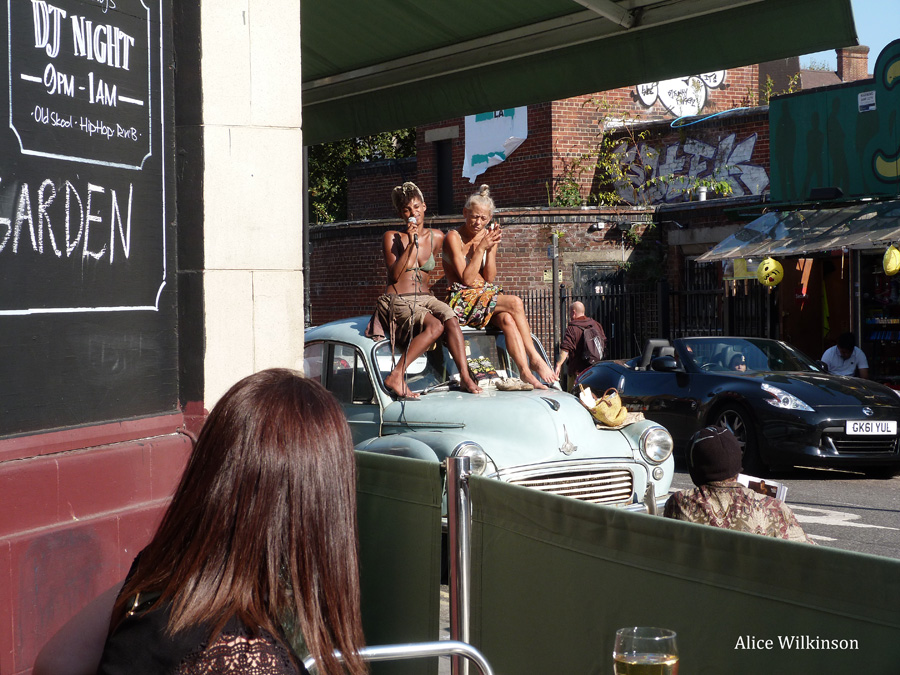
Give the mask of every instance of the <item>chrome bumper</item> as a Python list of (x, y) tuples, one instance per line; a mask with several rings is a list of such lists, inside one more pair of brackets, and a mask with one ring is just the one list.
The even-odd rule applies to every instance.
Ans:
[(648, 485), (643, 498), (641, 502), (632, 504), (622, 507), (626, 510), (635, 512), (648, 513), (652, 515), (662, 515), (665, 504), (669, 497), (668, 493), (660, 497), (656, 497), (654, 484), (651, 481)]

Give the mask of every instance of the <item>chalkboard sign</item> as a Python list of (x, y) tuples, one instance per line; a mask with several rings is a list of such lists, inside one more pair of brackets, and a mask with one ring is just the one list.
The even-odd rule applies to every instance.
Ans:
[(0, 140), (0, 436), (172, 411), (177, 403), (177, 350), (173, 264), (174, 226), (170, 0), (7, 0), (5, 47), (8, 86), (0, 96), (7, 118)]

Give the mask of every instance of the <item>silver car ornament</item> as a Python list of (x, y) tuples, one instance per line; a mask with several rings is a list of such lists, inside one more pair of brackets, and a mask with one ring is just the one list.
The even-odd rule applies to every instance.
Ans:
[(572, 443), (569, 439), (568, 433), (565, 425), (563, 425), (563, 430), (565, 439), (563, 444), (559, 448), (560, 452), (567, 456), (572, 454), (577, 451), (577, 446)]

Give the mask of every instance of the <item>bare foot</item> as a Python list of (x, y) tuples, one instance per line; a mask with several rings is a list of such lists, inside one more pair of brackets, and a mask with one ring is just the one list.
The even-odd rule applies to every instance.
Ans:
[(460, 384), (461, 389), (470, 393), (477, 394), (482, 393), (483, 390), (478, 386), (477, 382), (470, 377), (462, 378), (461, 375)]
[(419, 394), (411, 391), (408, 387), (404, 379), (403, 374), (393, 370), (385, 379), (385, 384), (391, 392), (393, 394), (400, 399), (419, 399)]
[(546, 362), (541, 359), (540, 358), (535, 369), (539, 377), (545, 382), (550, 383), (557, 382), (559, 378)]
[(520, 379), (532, 385), (536, 389), (544, 390), (548, 389), (531, 371), (527, 371), (522, 373)]

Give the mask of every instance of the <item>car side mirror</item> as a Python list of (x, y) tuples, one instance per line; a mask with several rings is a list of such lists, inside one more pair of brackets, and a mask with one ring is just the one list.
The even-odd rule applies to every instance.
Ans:
[(828, 371), (828, 367), (826, 363), (818, 359), (815, 363), (823, 372), (827, 373)]
[(677, 360), (672, 356), (661, 356), (653, 359), (650, 366), (653, 371), (666, 372), (671, 372), (679, 370)]

